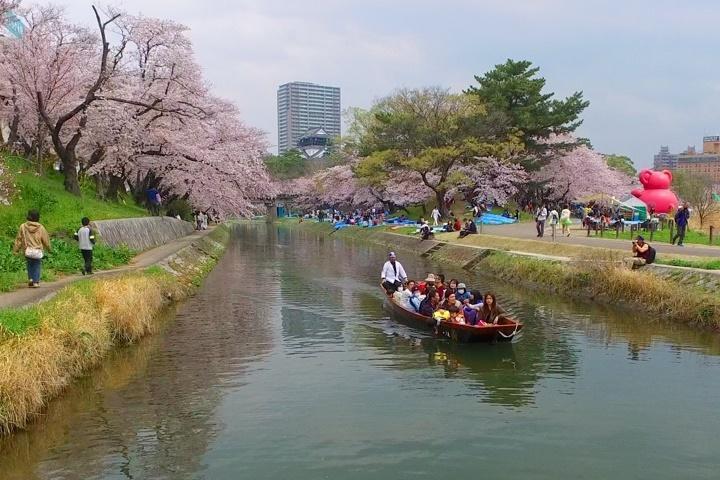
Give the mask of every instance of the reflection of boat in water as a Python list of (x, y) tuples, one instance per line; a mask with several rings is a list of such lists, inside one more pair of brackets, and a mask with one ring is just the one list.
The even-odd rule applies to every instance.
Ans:
[[(446, 337), (458, 342), (466, 343), (483, 342), (510, 342), (524, 326), (521, 322), (507, 318), (501, 318), (497, 324), (489, 324), (482, 326), (475, 326), (445, 321), (441, 321), (437, 327), (437, 335)], [(436, 321), (433, 319), (407, 309), (402, 306), (390, 296), (387, 296), (388, 303), (396, 318), (406, 324), (432, 330), (436, 325)]]

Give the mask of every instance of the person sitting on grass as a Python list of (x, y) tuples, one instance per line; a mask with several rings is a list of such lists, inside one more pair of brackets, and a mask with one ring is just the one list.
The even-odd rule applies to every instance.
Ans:
[(433, 234), (432, 230), (427, 221), (423, 222), (420, 228), (420, 232), (421, 240), (428, 240)]
[(443, 230), (445, 232), (453, 232), (454, 230), (453, 223), (452, 225), (451, 221), (449, 221), (444, 225)]
[(471, 219), (467, 219), (464, 227), (460, 232), (458, 238), (463, 238), (468, 235), (473, 234), (477, 234), (477, 226), (473, 220)]
[(637, 236), (633, 243), (632, 249), (633, 255), (633, 266), (636, 267), (642, 266), (653, 263), (655, 259), (656, 253), (655, 249), (645, 242), (643, 236)]
[(459, 218), (455, 218), (453, 225), (453, 230), (456, 231), (460, 231), (462, 228), (462, 223), (460, 219)]

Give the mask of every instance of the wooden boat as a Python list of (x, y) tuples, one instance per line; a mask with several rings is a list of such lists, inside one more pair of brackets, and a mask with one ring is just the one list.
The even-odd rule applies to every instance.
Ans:
[[(510, 342), (524, 326), (521, 322), (508, 318), (501, 318), (497, 324), (489, 324), (482, 326), (475, 326), (445, 321), (441, 321), (437, 328), (437, 335), (462, 343), (485, 342)], [(389, 306), (396, 318), (406, 325), (420, 327), (429, 330), (434, 330), (437, 324), (436, 320), (407, 309), (401, 305), (391, 296), (387, 296), (387, 301)]]

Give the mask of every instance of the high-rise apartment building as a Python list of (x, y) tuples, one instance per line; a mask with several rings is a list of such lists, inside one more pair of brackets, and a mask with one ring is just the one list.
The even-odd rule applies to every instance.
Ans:
[(291, 149), (299, 147), (298, 143), (308, 132), (314, 129), (321, 129), (329, 137), (339, 136), (341, 132), (341, 115), (340, 88), (326, 86), (305, 82), (292, 82), (279, 86), (277, 94), (278, 124), (278, 150), (281, 154)]
[(654, 155), (654, 169), (660, 171), (666, 169), (670, 170), (674, 170), (677, 166), (677, 154), (670, 154), (668, 146), (661, 146), (659, 153)]

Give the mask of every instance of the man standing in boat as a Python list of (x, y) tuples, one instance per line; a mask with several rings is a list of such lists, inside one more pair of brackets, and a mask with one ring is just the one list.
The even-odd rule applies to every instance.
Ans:
[(388, 254), (388, 261), (386, 261), (383, 267), (381, 275), (381, 284), (388, 294), (390, 294), (398, 290), (403, 283), (407, 280), (407, 275), (402, 265), (396, 261), (396, 255), (393, 251)]

